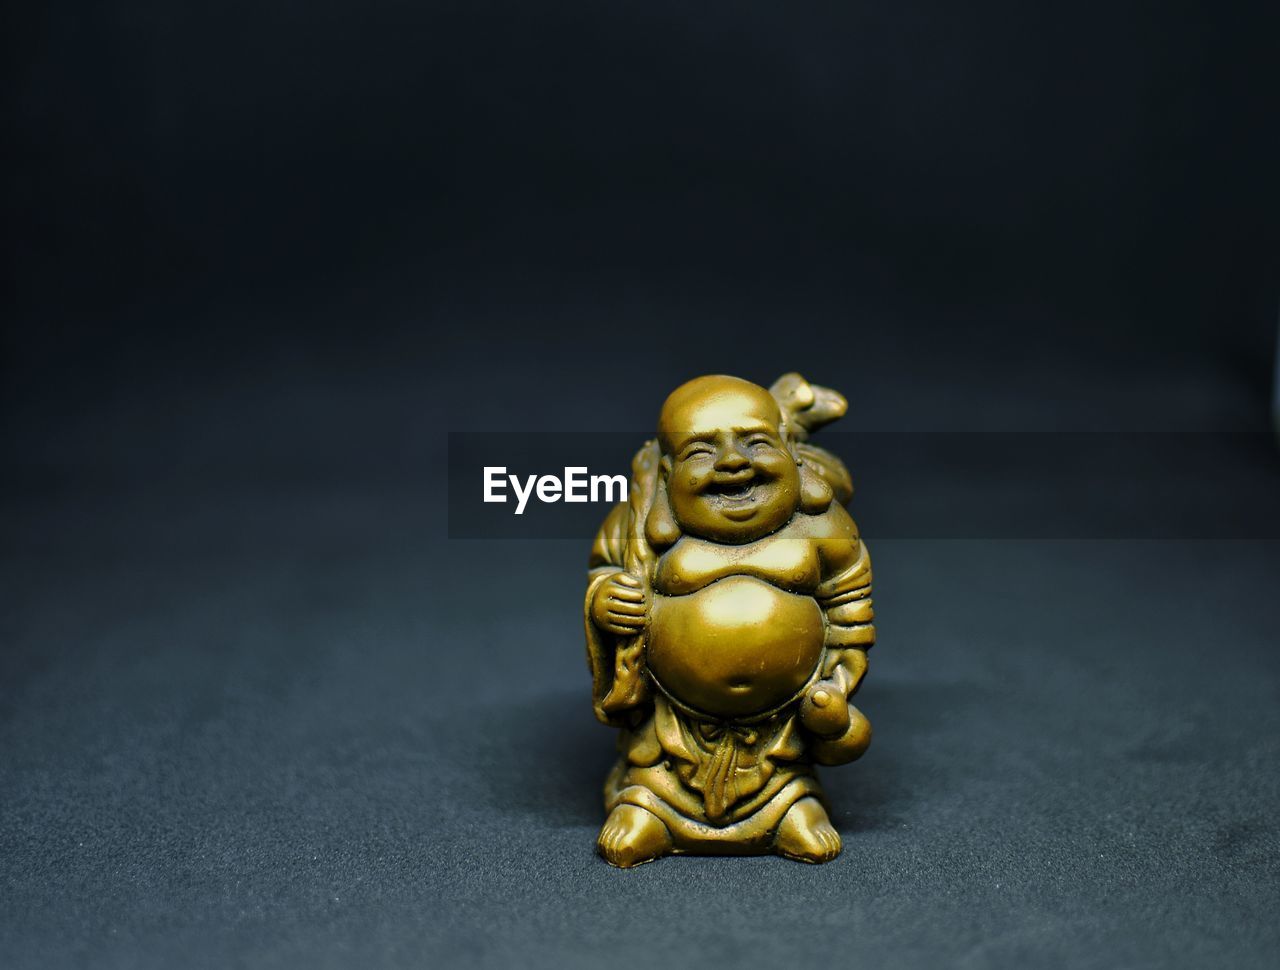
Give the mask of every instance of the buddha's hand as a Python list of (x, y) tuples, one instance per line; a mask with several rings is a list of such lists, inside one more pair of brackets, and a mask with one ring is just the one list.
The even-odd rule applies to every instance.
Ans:
[(633, 636), (643, 631), (647, 621), (647, 599), (643, 582), (632, 574), (625, 572), (618, 572), (598, 585), (593, 595), (590, 612), (592, 620), (599, 629), (618, 636)]

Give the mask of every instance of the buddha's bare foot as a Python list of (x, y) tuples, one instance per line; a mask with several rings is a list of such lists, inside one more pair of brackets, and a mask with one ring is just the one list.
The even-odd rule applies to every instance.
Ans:
[(608, 863), (621, 868), (633, 867), (668, 854), (672, 847), (672, 839), (664, 823), (649, 811), (634, 805), (624, 804), (615, 807), (609, 815), (599, 835), (597, 846), (599, 852)]
[(813, 797), (805, 797), (796, 802), (788, 811), (779, 826), (776, 837), (775, 850), (780, 855), (796, 860), (811, 863), (822, 863), (830, 861), (838, 856), (842, 848), (840, 837), (830, 822), (827, 813), (819, 801)]

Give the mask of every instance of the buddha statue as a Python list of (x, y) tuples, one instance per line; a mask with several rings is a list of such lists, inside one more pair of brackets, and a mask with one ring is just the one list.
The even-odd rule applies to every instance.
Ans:
[(852, 762), (868, 748), (871, 725), (850, 701), (867, 669), (867, 651), (874, 642), (870, 557), (844, 504), (853, 495), (850, 475), (837, 457), (808, 443), (811, 432), (844, 414), (847, 404), (842, 396), (789, 373), (767, 389), (744, 380), (720, 375), (695, 378), (675, 390), (660, 409), (657, 438), (643, 445), (633, 461), (628, 500), (612, 508), (594, 540), (585, 603), (585, 626), (596, 716), (620, 731), (619, 758), (605, 784), (606, 819), (597, 846), (608, 863), (627, 868), (671, 854), (767, 854), (813, 863), (828, 862), (840, 853), (841, 840), (830, 821), (815, 766)]

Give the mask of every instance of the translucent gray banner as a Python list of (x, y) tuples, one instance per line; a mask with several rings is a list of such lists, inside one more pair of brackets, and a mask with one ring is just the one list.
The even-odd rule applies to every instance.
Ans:
[[(1280, 539), (1280, 457), (1275, 436), (1268, 433), (900, 433), (822, 432), (812, 441), (841, 457), (851, 471), (856, 491), (849, 508), (865, 536), (891, 538)], [(643, 433), (555, 433), (449, 433), (449, 536), (456, 539), (571, 538), (588, 541), (620, 493), (633, 454), (650, 435)]]

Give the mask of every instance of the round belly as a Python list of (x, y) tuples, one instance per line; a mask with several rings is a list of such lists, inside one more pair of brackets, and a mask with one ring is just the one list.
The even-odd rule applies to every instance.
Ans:
[(722, 717), (739, 717), (766, 712), (785, 703), (805, 685), (821, 661), (825, 632), (820, 611), (812, 597), (791, 594), (756, 578), (735, 575), (721, 580), (684, 597), (655, 595), (648, 635), (648, 665), (659, 683), (677, 699), (694, 708)]

